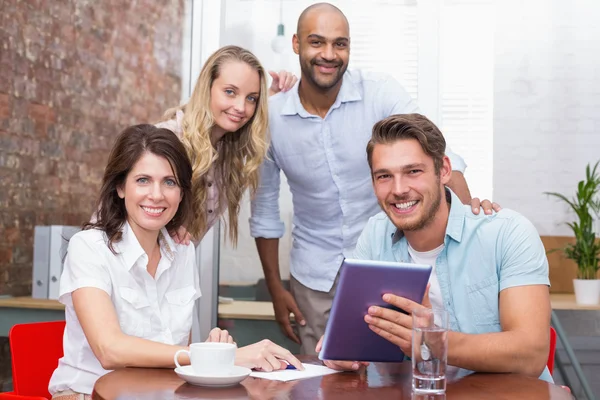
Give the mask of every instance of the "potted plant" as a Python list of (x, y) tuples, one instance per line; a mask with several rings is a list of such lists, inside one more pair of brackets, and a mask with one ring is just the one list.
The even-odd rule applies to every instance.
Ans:
[(577, 304), (600, 304), (600, 281), (597, 275), (600, 265), (600, 244), (596, 239), (596, 234), (594, 228), (594, 215), (598, 217), (600, 210), (600, 202), (597, 198), (600, 188), (600, 176), (597, 171), (600, 161), (598, 161), (591, 169), (589, 163), (586, 168), (586, 178), (578, 183), (576, 195), (572, 200), (559, 193), (551, 192), (546, 192), (546, 194), (557, 197), (567, 203), (577, 216), (578, 220), (566, 224), (572, 229), (576, 242), (567, 244), (563, 249), (565, 256), (570, 259), (574, 260), (577, 265), (577, 279), (573, 280)]

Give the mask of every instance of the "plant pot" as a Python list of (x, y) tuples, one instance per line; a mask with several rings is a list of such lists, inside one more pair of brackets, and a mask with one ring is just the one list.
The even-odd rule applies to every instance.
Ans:
[(600, 279), (592, 279), (588, 280), (582, 279), (574, 279), (573, 281), (576, 300), (576, 303), (582, 305), (595, 305), (600, 303)]

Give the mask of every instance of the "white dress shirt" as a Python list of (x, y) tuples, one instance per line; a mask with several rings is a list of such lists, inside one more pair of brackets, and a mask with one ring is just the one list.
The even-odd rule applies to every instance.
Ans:
[(71, 295), (78, 288), (91, 287), (105, 291), (111, 298), (123, 333), (163, 343), (187, 346), (191, 327), (194, 302), (200, 295), (199, 276), (195, 264), (195, 250), (193, 245), (175, 244), (164, 227), (159, 236), (161, 256), (154, 279), (147, 271), (148, 257), (127, 222), (122, 229), (122, 240), (113, 244), (116, 254), (112, 253), (107, 244), (107, 239), (103, 231), (95, 229), (81, 231), (70, 239), (61, 279), (59, 301), (65, 305), (66, 326), (63, 340), (64, 354), (52, 376), (49, 386), (49, 393), (70, 389), (76, 392), (90, 394), (97, 379), (110, 371), (103, 369), (89, 345), (75, 312)]
[[(271, 96), (269, 100), (269, 122), (271, 141), (268, 155), (262, 163), (260, 184), (252, 205), (252, 216), (250, 220), (250, 229), (252, 237), (277, 238), (283, 237), (284, 229), (279, 210), (280, 171), (284, 172), (292, 194), (293, 208), (293, 242), (290, 259), (290, 273), (301, 283), (311, 289), (327, 292), (331, 289), (344, 257), (350, 257), (356, 245), (357, 240), (368, 219), (380, 211), (372, 186), (371, 172), (367, 162), (366, 147), (375, 123), (394, 114), (419, 113), (418, 107), (401, 85), (392, 76), (349, 69), (344, 75), (340, 90), (334, 103), (324, 118), (309, 114), (303, 107), (298, 94), (299, 82), (291, 90)], [(447, 149), (454, 170), (464, 172), (466, 166), (463, 159)]]

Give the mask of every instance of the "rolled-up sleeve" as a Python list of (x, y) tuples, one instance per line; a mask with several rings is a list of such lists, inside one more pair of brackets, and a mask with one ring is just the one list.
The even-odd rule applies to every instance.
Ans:
[(272, 152), (271, 148), (262, 164), (260, 174), (260, 182), (255, 196), (251, 203), (250, 233), (253, 238), (281, 238), (284, 234), (285, 230), (285, 226), (280, 217), (279, 199), (280, 185), (280, 170), (275, 161)]
[(91, 242), (83, 235), (87, 232), (83, 231), (75, 235), (70, 239), (68, 249), (60, 282), (59, 301), (67, 306), (71, 301), (71, 293), (79, 288), (88, 287), (98, 288), (106, 292), (110, 296), (112, 293), (112, 286), (110, 277), (105, 260), (101, 253), (97, 248), (96, 243)]
[(189, 270), (193, 276), (194, 288), (196, 292), (193, 298), (195, 300), (201, 297), (199, 270), (196, 266), (196, 257), (195, 246), (191, 243), (185, 247), (186, 255), (186, 263), (185, 261), (186, 269), (186, 274)]
[(418, 113), (420, 112), (417, 104), (410, 95), (398, 81), (390, 76), (381, 82), (380, 85), (379, 97), (383, 103), (384, 109), (386, 116), (397, 114), (405, 114)]
[(544, 247), (539, 235), (532, 223), (523, 216), (519, 215), (511, 219), (504, 232), (502, 238), (502, 258), (500, 274), (500, 290), (516, 286), (531, 285), (550, 285), (549, 276), (549, 267)]

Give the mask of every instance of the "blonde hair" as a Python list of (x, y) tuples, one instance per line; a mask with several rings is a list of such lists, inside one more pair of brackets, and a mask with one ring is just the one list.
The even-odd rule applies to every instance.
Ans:
[[(237, 46), (225, 46), (213, 53), (204, 64), (192, 94), (187, 104), (166, 111), (164, 119), (173, 119), (178, 110), (184, 110), (182, 141), (191, 160), (193, 169), (192, 186), (194, 212), (186, 228), (195, 239), (200, 239), (207, 229), (207, 187), (206, 176), (213, 163), (215, 164), (215, 181), (219, 190), (218, 209), (213, 211), (221, 216), (223, 212), (223, 204), (227, 201), (229, 221), (228, 232), (233, 245), (237, 245), (238, 219), (241, 198), (248, 187), (254, 196), (259, 180), (259, 168), (266, 154), (268, 146), (268, 99), (265, 70), (255, 56), (249, 51)], [(223, 65), (231, 61), (245, 63), (257, 71), (260, 79), (260, 92), (255, 113), (247, 123), (237, 131), (225, 134), (214, 148), (211, 142), (211, 131), (214, 126), (214, 120), (210, 107), (212, 83), (218, 78)]]

